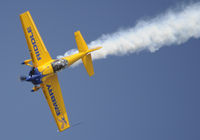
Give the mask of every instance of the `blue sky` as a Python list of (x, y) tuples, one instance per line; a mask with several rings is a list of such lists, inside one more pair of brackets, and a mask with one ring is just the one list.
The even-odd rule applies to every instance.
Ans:
[(200, 140), (200, 121), (199, 104), (200, 92), (200, 67), (199, 63), (200, 57), (199, 39), (191, 39), (187, 42), (181, 45), (174, 45), (165, 47), (154, 53), (144, 52), (122, 56), (111, 56), (106, 59), (94, 61), (95, 76), (90, 78), (82, 65), (74, 68), (66, 69), (58, 74), (59, 80), (70, 122), (73, 127), (61, 133), (57, 133), (57, 127), (55, 123), (42, 91), (34, 93), (29, 92), (33, 86), (29, 83), (22, 83), (18, 80), (20, 75), (28, 74), (29, 67), (19, 65), (24, 60), (30, 58), (26, 42), (18, 14), (29, 10), (33, 18), (47, 48), (53, 58), (59, 55), (63, 55), (67, 50), (76, 48), (74, 32), (79, 29), (88, 43), (96, 39), (105, 33), (111, 33), (116, 31), (120, 28), (134, 27), (138, 20), (151, 18), (181, 3), (189, 3), (189, 1), (177, 0), (106, 0), (96, 1), (88, 0), (82, 1), (78, 0), (58, 1), (45, 0), (41, 1), (37, 0), (31, 1), (11, 1), (1, 1), (0, 8), (0, 14), (1, 20), (0, 25), (0, 43), (1, 49), (0, 53), (1, 69), (1, 94), (0, 111), (1, 109), (0, 130), (2, 139), (44, 139), (55, 140), (66, 139), (75, 140), (79, 139), (86, 140), (119, 140), (123, 139), (128, 140), (167, 140), (171, 139), (178, 140)]

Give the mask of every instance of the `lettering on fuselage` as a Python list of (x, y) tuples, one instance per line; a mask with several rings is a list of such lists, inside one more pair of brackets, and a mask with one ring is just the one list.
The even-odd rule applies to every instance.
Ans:
[(31, 27), (28, 27), (27, 30), (30, 35), (29, 37), (30, 37), (32, 45), (33, 45), (33, 48), (35, 52), (36, 57), (38, 61), (41, 60), (40, 53), (38, 49), (38, 46), (36, 45), (36, 41), (33, 34)]
[(58, 116), (61, 114), (60, 111), (60, 110), (55, 97), (53, 91), (51, 87), (51, 85), (46, 85), (48, 89), (50, 97), (51, 97), (51, 100), (53, 104), (57, 117)]

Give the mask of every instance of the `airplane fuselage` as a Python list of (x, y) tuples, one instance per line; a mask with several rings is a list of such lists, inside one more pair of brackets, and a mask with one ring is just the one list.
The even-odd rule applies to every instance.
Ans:
[(57, 60), (52, 60), (41, 66), (36, 68), (34, 66), (29, 73), (29, 75), (30, 76), (26, 77), (26, 81), (30, 81), (31, 82), (35, 85), (41, 84), (43, 80), (48, 77), (57, 72), (63, 69), (67, 66), (68, 63), (67, 60), (63, 59), (55, 59)]
[[(26, 81), (30, 81), (31, 82), (35, 85), (38, 85), (42, 83), (45, 79), (59, 71), (65, 68), (70, 66), (77, 61), (82, 58), (82, 60), (84, 60), (83, 57), (88, 55), (91, 52), (99, 49), (102, 47), (98, 47), (94, 49), (88, 49), (88, 50), (84, 52), (80, 52), (69, 56), (64, 57), (60, 59), (53, 59), (42, 65), (38, 67), (33, 67), (29, 74), (29, 76), (25, 78)], [(30, 62), (30, 60), (27, 60), (22, 63), (22, 64), (31, 65), (27, 62)], [(89, 56), (87, 59), (90, 60)], [(90, 64), (84, 63), (88, 65)], [(94, 67), (91, 65), (90, 65), (90, 66)], [(93, 72), (93, 67), (92, 70)]]

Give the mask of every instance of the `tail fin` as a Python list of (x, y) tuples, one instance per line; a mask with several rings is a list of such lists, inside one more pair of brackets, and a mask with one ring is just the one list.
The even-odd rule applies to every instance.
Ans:
[[(89, 53), (96, 50), (100, 49), (102, 47), (98, 47), (93, 49), (88, 49), (88, 47), (80, 32), (81, 31), (77, 31), (76, 33), (75, 31), (75, 37), (77, 45), (79, 52), (84, 52)], [(87, 72), (89, 76), (90, 76), (94, 75), (94, 71), (93, 66), (91, 54), (89, 54), (85, 55), (83, 58), (82, 56), (82, 61)]]

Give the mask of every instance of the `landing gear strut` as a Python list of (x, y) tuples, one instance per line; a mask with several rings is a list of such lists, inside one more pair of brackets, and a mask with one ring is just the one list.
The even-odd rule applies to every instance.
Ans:
[(32, 92), (34, 92), (40, 89), (42, 87), (38, 86), (40, 87), (37, 86), (34, 86), (31, 91)]

